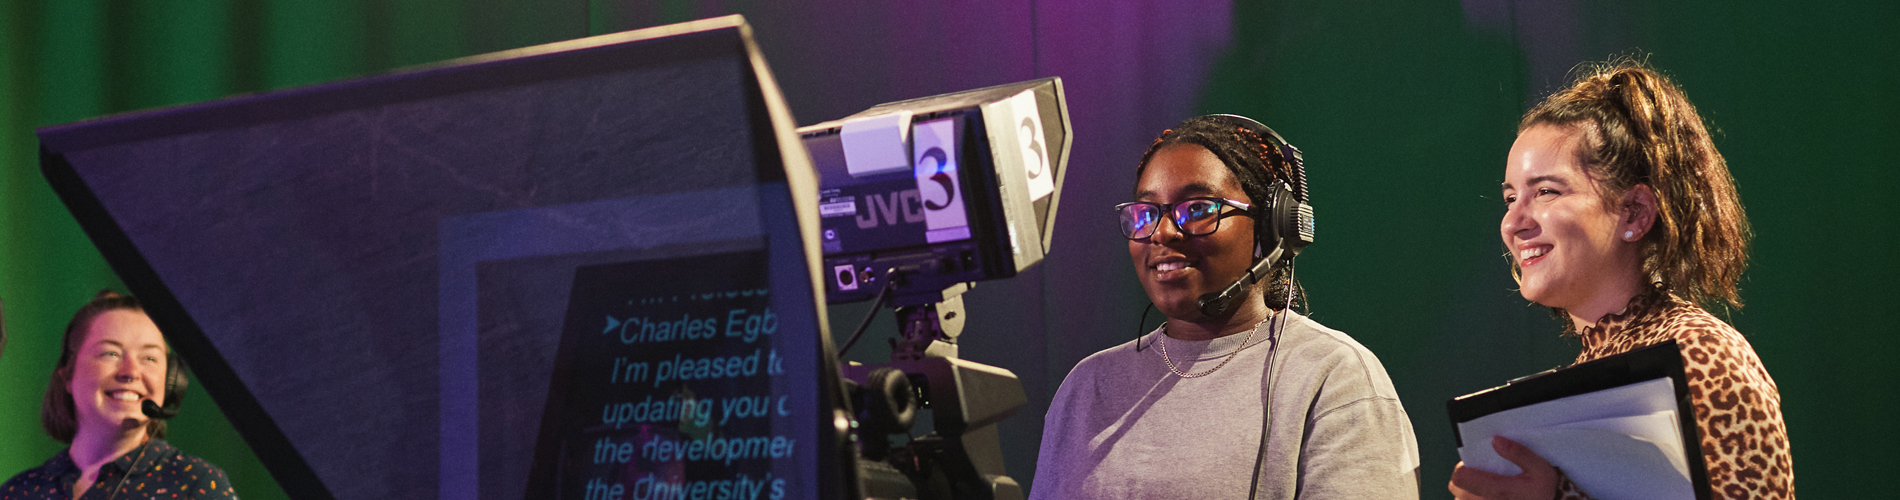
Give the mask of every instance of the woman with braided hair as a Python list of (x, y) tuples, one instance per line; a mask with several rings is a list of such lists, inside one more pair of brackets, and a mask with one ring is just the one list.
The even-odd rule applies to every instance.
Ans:
[(1221, 292), (1244, 277), (1259, 259), (1271, 258), (1275, 244), (1256, 237), (1278, 200), (1292, 199), (1283, 190), (1302, 190), (1296, 151), (1255, 121), (1231, 115), (1209, 115), (1181, 122), (1153, 142), (1138, 164), (1132, 202), (1116, 206), (1136, 276), (1157, 310), (1167, 317), (1162, 326), (1127, 343), (1091, 355), (1076, 366), (1061, 385), (1048, 412), (1031, 499), (1128, 498), (1417, 499), (1417, 451), (1412, 428), (1386, 372), (1373, 354), (1348, 336), (1289, 310), (1299, 289), (1289, 265), (1280, 265), (1215, 308), (1203, 307), (1201, 297)]
[[(1551, 308), (1583, 345), (1579, 363), (1674, 339), (1683, 358), (1708, 475), (1715, 498), (1786, 499), (1794, 497), (1791, 455), (1776, 385), (1747, 340), (1732, 327), (1704, 310), (1701, 305), (1742, 306), (1735, 285), (1744, 268), (1750, 232), (1730, 174), (1695, 108), (1671, 80), (1639, 63), (1626, 60), (1600, 65), (1525, 114), (1507, 161), (1502, 195), (1507, 207), (1499, 228), (1524, 298)], [(1527, 447), (1500, 437), (1491, 446), (1524, 471), (1511, 477), (1457, 465), (1448, 488), (1460, 499), (1512, 499), (1589, 498), (1589, 494)]]

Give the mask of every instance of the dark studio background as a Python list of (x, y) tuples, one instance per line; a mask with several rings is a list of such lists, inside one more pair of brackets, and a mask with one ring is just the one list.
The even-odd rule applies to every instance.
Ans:
[[(1065, 78), (1075, 136), (1052, 255), (1042, 266), (1014, 280), (984, 283), (971, 292), (962, 355), (1021, 375), (1031, 403), (1002, 427), (1010, 473), (1031, 484), (1043, 412), (1061, 379), (1078, 359), (1133, 337), (1144, 300), (1106, 207), (1126, 199), (1135, 161), (1154, 135), (1180, 119), (1206, 112), (1241, 113), (1264, 121), (1306, 152), (1320, 233), (1298, 268), (1320, 321), (1353, 335), (1384, 360), (1419, 433), (1425, 498), (1439, 498), (1456, 456), (1443, 408), (1448, 398), (1570, 361), (1577, 350), (1545, 312), (1515, 294), (1496, 235), (1502, 162), (1524, 106), (1560, 86), (1575, 63), (1634, 52), (1677, 79), (1713, 126), (1758, 234), (1742, 290), (1747, 307), (1728, 316), (1750, 338), (1780, 386), (1801, 492), (1812, 498), (1852, 498), (1880, 492), (1883, 459), (1900, 445), (1900, 434), (1880, 416), (1900, 409), (1886, 390), (1900, 375), (1891, 283), (1900, 278), (1900, 193), (1900, 96), (1900, 4), (1873, 1), (1804, 5), (1754, 0), (1731, 2), (1524, 0), (1286, 2), (1037, 0), (1028, 2), (474, 0), (306, 2), (20, 0), (0, 5), (0, 287), (10, 339), (0, 360), (0, 476), (35, 466), (63, 447), (38, 429), (39, 403), (66, 319), (97, 289), (121, 285), (39, 174), (34, 128), (115, 113), (329, 81), (462, 56), (732, 13), (746, 14), (799, 124), (836, 119), (883, 102), (1050, 76)], [(174, 443), (223, 467), (248, 499), (286, 497), (206, 395), (194, 388), (172, 430)], [(878, 362), (894, 323), (885, 312), (850, 358)], [(868, 309), (861, 303), (830, 308), (834, 334), (848, 333)]]

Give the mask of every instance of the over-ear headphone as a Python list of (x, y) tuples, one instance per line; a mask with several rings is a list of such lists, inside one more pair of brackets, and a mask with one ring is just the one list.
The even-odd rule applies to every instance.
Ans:
[(1218, 292), (1203, 293), (1197, 300), (1199, 310), (1205, 317), (1225, 316), (1244, 289), (1270, 276), (1274, 268), (1291, 265), (1292, 259), (1313, 240), (1313, 209), (1307, 202), (1302, 159), (1300, 153), (1276, 133), (1257, 121), (1234, 115), (1209, 115), (1204, 117), (1234, 125), (1238, 132), (1245, 132), (1258, 138), (1262, 149), (1258, 154), (1264, 165), (1272, 163), (1268, 155), (1277, 152), (1289, 167), (1290, 179), (1274, 181), (1268, 185), (1269, 192), (1255, 200), (1250, 211), (1255, 220), (1255, 261), (1238, 280)]
[(142, 413), (151, 418), (165, 420), (171, 419), (177, 415), (189, 383), (183, 364), (183, 359), (177, 355), (175, 351), (167, 348), (167, 368), (165, 378), (165, 397), (162, 405), (147, 399), (141, 406)]
[[(1256, 249), (1255, 258), (1263, 258), (1277, 247), (1281, 249), (1280, 261), (1291, 260), (1314, 241), (1314, 219), (1305, 178), (1302, 153), (1273, 130), (1260, 122), (1243, 116), (1228, 114), (1207, 115), (1226, 121), (1249, 131), (1278, 153), (1289, 167), (1290, 179), (1276, 179), (1268, 185), (1268, 199), (1255, 201), (1254, 209)], [(1262, 152), (1263, 167), (1272, 167), (1270, 160)]]

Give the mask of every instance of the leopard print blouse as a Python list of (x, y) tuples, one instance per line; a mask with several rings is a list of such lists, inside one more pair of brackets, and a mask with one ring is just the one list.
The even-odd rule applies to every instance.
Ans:
[[(1656, 288), (1631, 300), (1624, 312), (1606, 316), (1595, 325), (1578, 332), (1584, 348), (1575, 362), (1582, 363), (1671, 339), (1679, 342), (1701, 438), (1701, 445), (1714, 499), (1794, 499), (1791, 453), (1777, 387), (1748, 341), (1737, 330), (1695, 305)], [(1557, 499), (1585, 499), (1590, 498), (1565, 477), (1560, 477)]]

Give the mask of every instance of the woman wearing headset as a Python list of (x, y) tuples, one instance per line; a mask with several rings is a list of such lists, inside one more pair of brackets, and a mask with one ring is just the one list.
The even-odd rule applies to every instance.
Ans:
[[(1708, 474), (1715, 498), (1793, 499), (1792, 463), (1776, 385), (1746, 339), (1697, 304), (1718, 303), (1741, 307), (1735, 284), (1745, 264), (1748, 226), (1731, 177), (1695, 108), (1670, 80), (1639, 63), (1620, 61), (1596, 69), (1526, 113), (1507, 161), (1503, 194), (1507, 209), (1499, 227), (1525, 299), (1553, 308), (1583, 345), (1579, 363), (1674, 339), (1682, 352)], [(1506, 499), (1590, 498), (1560, 471), (1523, 445), (1499, 437), (1491, 445), (1524, 471), (1517, 476), (1502, 476), (1458, 464), (1448, 488), (1459, 498)]]
[(146, 401), (160, 402), (181, 396), (166, 393), (172, 357), (158, 328), (133, 298), (104, 290), (77, 312), (66, 330), (62, 353), (43, 401), (42, 424), (52, 437), (72, 445), (37, 468), (26, 470), (0, 486), (0, 500), (25, 499), (55, 499), (178, 498), (211, 499), (237, 498), (222, 470), (198, 458), (183, 454), (165, 442), (165, 422), (148, 417), (141, 409)]
[(1238, 289), (1231, 306), (1204, 312), (1199, 299), (1235, 284), (1279, 239), (1255, 237), (1260, 220), (1274, 216), (1275, 200), (1291, 201), (1286, 182), (1297, 182), (1297, 153), (1256, 122), (1236, 116), (1213, 115), (1190, 119), (1163, 133), (1150, 147), (1137, 168), (1134, 201), (1117, 207), (1134, 270), (1145, 292), (1167, 319), (1160, 328), (1131, 342), (1096, 353), (1081, 361), (1061, 384), (1048, 413), (1031, 498), (1339, 498), (1346, 499), (1417, 498), (1417, 451), (1410, 423), (1381, 364), (1368, 350), (1346, 335), (1288, 311), (1296, 285), (1287, 266), (1278, 266), (1255, 284)]

